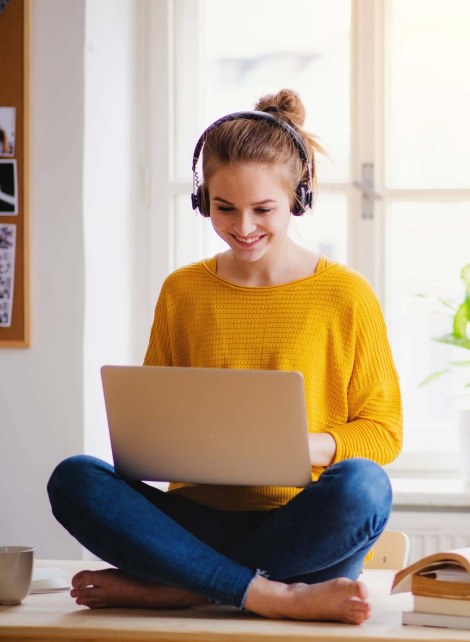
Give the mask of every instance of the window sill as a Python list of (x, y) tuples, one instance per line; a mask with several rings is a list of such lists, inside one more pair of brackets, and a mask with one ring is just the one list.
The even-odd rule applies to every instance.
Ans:
[(464, 486), (463, 481), (457, 478), (453, 479), (439, 478), (435, 479), (415, 478), (392, 478), (391, 481), (394, 495), (393, 504), (394, 509), (409, 510), (418, 508), (422, 510), (428, 508), (435, 511), (439, 509), (455, 512), (460, 511), (466, 512), (470, 510), (470, 486)]

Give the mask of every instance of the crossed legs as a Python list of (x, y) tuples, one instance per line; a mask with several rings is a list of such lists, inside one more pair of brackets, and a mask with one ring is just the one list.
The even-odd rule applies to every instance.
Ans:
[[(227, 514), (207, 508), (140, 483), (129, 483), (116, 476), (112, 467), (91, 457), (78, 456), (61, 463), (54, 472), (48, 486), (53, 511), (59, 521), (88, 549), (117, 568), (95, 573), (85, 571), (74, 577), (72, 593), (78, 603), (94, 608), (109, 606), (136, 606), (152, 608), (165, 608), (198, 605), (209, 599), (244, 608), (264, 616), (303, 619), (326, 619), (358, 623), (366, 618), (369, 612), (365, 587), (356, 580), (365, 554), (384, 528), (390, 509), (390, 490), (387, 478), (379, 466), (364, 460), (350, 460), (329, 468), (317, 483), (306, 489), (284, 507), (270, 512)], [(257, 572), (262, 567), (270, 579)]]

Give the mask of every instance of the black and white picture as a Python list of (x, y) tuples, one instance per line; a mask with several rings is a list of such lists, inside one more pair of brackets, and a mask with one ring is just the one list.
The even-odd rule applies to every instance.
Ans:
[(15, 148), (15, 142), (16, 132), (15, 128), (16, 118), (16, 109), (13, 107), (0, 107), (0, 156), (14, 156)]
[(18, 212), (17, 171), (16, 160), (8, 160), (0, 159), (0, 215), (16, 215)]
[(0, 224), (0, 327), (10, 327), (12, 322), (12, 316), (14, 289), (14, 276), (15, 264), (16, 242), (16, 225), (12, 224)]

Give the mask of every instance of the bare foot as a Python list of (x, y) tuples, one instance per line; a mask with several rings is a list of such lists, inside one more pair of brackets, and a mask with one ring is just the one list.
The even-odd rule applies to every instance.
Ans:
[(355, 582), (346, 578), (341, 578), (310, 585), (299, 583), (289, 585), (279, 582), (270, 581), (262, 577), (256, 577), (249, 586), (245, 608), (265, 617), (276, 618), (285, 618), (303, 620), (320, 620), (335, 621), (353, 624), (360, 624), (370, 616), (370, 606), (367, 601), (367, 590), (363, 582)]
[(112, 607), (126, 607), (160, 609), (185, 608), (202, 604), (207, 604), (208, 600), (203, 596), (173, 587), (144, 581), (126, 574), (116, 569), (107, 569), (99, 571), (81, 571), (72, 578), (72, 589), (70, 593), (78, 605), (82, 605), (94, 609)]

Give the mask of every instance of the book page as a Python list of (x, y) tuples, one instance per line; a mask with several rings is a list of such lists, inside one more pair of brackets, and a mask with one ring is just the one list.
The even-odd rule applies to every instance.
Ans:
[(452, 566), (452, 568), (460, 567), (465, 575), (470, 575), (470, 548), (464, 548), (436, 553), (425, 557), (417, 561), (396, 573), (392, 586), (391, 593), (405, 592), (411, 590), (411, 578), (414, 574), (433, 573), (444, 566)]

